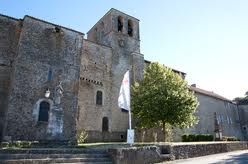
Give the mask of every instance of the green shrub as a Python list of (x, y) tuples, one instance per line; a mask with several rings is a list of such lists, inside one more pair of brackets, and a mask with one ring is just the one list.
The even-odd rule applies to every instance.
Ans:
[(9, 142), (2, 142), (1, 145), (1, 147), (6, 148), (10, 147), (9, 146)]
[(232, 136), (223, 136), (222, 139), (222, 141), (240, 141), (240, 139), (236, 138), (238, 137)]
[(1, 143), (1, 147), (6, 148), (30, 148), (32, 144), (32, 142), (30, 141), (13, 141), (11, 142), (3, 142)]
[(82, 130), (79, 134), (78, 132), (77, 139), (77, 143), (80, 144), (84, 143), (88, 136), (88, 133), (86, 131)]
[(182, 138), (182, 142), (192, 142), (207, 141), (213, 141), (214, 139), (213, 135), (207, 134), (198, 134), (200, 135), (194, 134), (188, 134), (190, 135), (185, 134), (180, 138)]

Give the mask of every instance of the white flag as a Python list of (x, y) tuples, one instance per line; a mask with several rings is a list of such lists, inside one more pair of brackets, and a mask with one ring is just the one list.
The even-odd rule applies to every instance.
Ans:
[(119, 108), (125, 109), (126, 110), (130, 110), (130, 83), (129, 74), (129, 70), (124, 74), (124, 78), (123, 78), (119, 94), (118, 100), (118, 104)]

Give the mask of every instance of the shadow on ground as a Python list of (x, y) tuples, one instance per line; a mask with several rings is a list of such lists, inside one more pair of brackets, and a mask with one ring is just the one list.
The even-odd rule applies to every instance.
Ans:
[(214, 163), (210, 163), (213, 164), (218, 164), (222, 163), (227, 164), (248, 164), (248, 153), (242, 153), (244, 154), (236, 155), (230, 155), (229, 158), (225, 159), (222, 160), (222, 161)]

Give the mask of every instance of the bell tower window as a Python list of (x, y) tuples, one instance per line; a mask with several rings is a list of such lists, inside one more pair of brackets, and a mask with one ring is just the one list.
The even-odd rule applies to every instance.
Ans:
[(118, 16), (118, 25), (117, 23), (118, 27), (118, 32), (122, 32), (123, 30), (123, 18), (120, 16)]
[(133, 22), (130, 20), (128, 20), (128, 35), (132, 37), (133, 35)]

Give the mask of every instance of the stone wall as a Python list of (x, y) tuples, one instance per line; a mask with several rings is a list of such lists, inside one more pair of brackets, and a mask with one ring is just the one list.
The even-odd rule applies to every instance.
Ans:
[(134, 147), (128, 148), (110, 149), (109, 148), (108, 153), (111, 157), (114, 163), (115, 164), (147, 164), (159, 162), (162, 162), (163, 160), (162, 156), (160, 154), (160, 150), (158, 146), (145, 146), (143, 147)]
[[(228, 142), (226, 143), (215, 143), (197, 144), (186, 144), (176, 145), (172, 145), (170, 149), (171, 153), (175, 156), (175, 159), (181, 159), (190, 158), (208, 155), (212, 154), (228, 152), (238, 150), (243, 150), (248, 148), (247, 142)], [(167, 148), (168, 150), (168, 147)]]
[[(77, 122), (77, 127), (79, 132), (83, 130), (87, 131), (90, 134), (96, 133), (96, 135), (90, 135), (88, 137), (90, 141), (100, 141), (103, 137), (98, 134), (102, 132), (102, 121), (104, 117), (108, 117), (108, 128), (110, 133), (112, 131), (111, 106), (111, 83), (112, 49), (109, 47), (97, 44), (87, 40), (85, 40), (83, 46), (83, 51), (81, 61), (80, 83), (79, 90), (79, 108)], [(102, 104), (96, 104), (96, 99), (97, 91), (102, 91)]]
[[(80, 108), (82, 108), (82, 114), (80, 114), (81, 119), (79, 124), (85, 127), (91, 134), (95, 131), (98, 131), (95, 136), (99, 136), (100, 139), (104, 138), (105, 132), (100, 137), (98, 133), (102, 131), (102, 118), (106, 116), (109, 120), (109, 130), (107, 134), (111, 137), (117, 137), (111, 139), (115, 141), (122, 141), (128, 128), (128, 113), (118, 108), (118, 101), (119, 91), (124, 73), (130, 69), (131, 81), (143, 79), (144, 57), (140, 52), (139, 29), (139, 21), (135, 18), (132, 17), (117, 10), (112, 9), (107, 13), (88, 32), (88, 42), (85, 42), (85, 50), (91, 54), (92, 60), (98, 60), (102, 58), (107, 58), (109, 62), (103, 62), (102, 66), (99, 65), (99, 70), (92, 68), (92, 74), (95, 74), (99, 71), (102, 73), (103, 81), (102, 86), (96, 86), (92, 84), (87, 84), (87, 82), (82, 82), (80, 86), (80, 102)], [(94, 98), (97, 90), (103, 90), (104, 96), (103, 106), (96, 106)], [(127, 33), (127, 26), (128, 20), (132, 20), (133, 24), (133, 36), (129, 36)], [(117, 30), (117, 24), (118, 16), (123, 17), (123, 31), (121, 32)], [(111, 52), (104, 51), (106, 46), (111, 47)], [(81, 70), (81, 76), (87, 76), (83, 73)], [(91, 135), (93, 140), (97, 138)], [(96, 45), (92, 42), (98, 43)], [(94, 61), (90, 61), (90, 62), (94, 63)], [(81, 65), (84, 65), (83, 61)], [(107, 65), (107, 70), (105, 65)]]
[(244, 136), (244, 140), (246, 140), (247, 142), (248, 138), (248, 119), (247, 121), (248, 115), (248, 105), (238, 105), (239, 114), (241, 123), (241, 129)]
[(234, 136), (240, 139), (243, 139), (242, 132), (241, 134), (240, 122), (237, 105), (234, 104), (228, 101), (226, 101), (218, 99), (198, 93), (195, 93), (197, 97), (199, 104), (196, 114), (199, 118), (199, 122), (193, 127), (187, 130), (189, 133), (198, 134), (210, 134), (214, 135), (214, 112), (216, 112), (219, 123), (221, 125), (222, 131), (223, 136)]
[(135, 129), (135, 142), (164, 142), (165, 140), (165, 136), (162, 130), (162, 128), (152, 128), (148, 129)]
[(11, 80), (11, 76), (13, 67), (13, 63), (16, 56), (16, 51), (20, 33), (21, 32), (22, 24), (22, 20), (17, 20), (17, 19), (2, 15), (0, 15), (0, 142), (3, 134), (3, 130), (6, 112), (9, 92), (9, 89)]
[(177, 159), (181, 159), (197, 157), (207, 155), (232, 151), (239, 150), (243, 150), (248, 149), (248, 143), (246, 142), (220, 142), (216, 143), (212, 142), (214, 143), (201, 143), (197, 144), (193, 143), (189, 144), (187, 143), (173, 144), (163, 144), (143, 146), (134, 147), (126, 148), (121, 148), (109, 149), (108, 152), (112, 159), (114, 163), (115, 164), (145, 164), (156, 163), (164, 161), (168, 161)]
[[(23, 26), (18, 46), (18, 56), (16, 57), (14, 73), (11, 89), (7, 117), (7, 123), (5, 133), (6, 136), (11, 136), (13, 140), (34, 140), (57, 139), (74, 140), (76, 133), (76, 116), (78, 104), (78, 94), (80, 71), (80, 64), (83, 41), (83, 34), (72, 30), (26, 16), (23, 22)], [(39, 110), (39, 103), (42, 99), (50, 104), (50, 105), (48, 122), (39, 122), (37, 121)], [(49, 98), (45, 98), (45, 92), (49, 89), (51, 94)], [(60, 85), (63, 89), (62, 94), (57, 92)], [(57, 135), (57, 129), (61, 129), (62, 133)]]
[(173, 134), (174, 141), (181, 141), (181, 136), (184, 134), (211, 134), (215, 137), (214, 128), (214, 120), (215, 120), (214, 116), (214, 112), (218, 113), (217, 114), (217, 117), (222, 130), (222, 135), (225, 136), (234, 136), (240, 139), (240, 140), (244, 140), (241, 130), (240, 120), (237, 105), (232, 103), (231, 102), (218, 99), (205, 95), (199, 93), (195, 93), (199, 103), (199, 105), (196, 112), (196, 116), (199, 118), (199, 122), (197, 124), (190, 128), (186, 129), (182, 129), (174, 128), (173, 132), (174, 136)]

